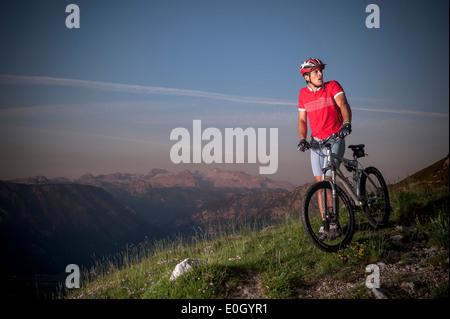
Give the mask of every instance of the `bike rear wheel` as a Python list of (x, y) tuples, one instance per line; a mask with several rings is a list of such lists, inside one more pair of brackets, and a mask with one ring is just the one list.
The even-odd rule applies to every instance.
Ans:
[(369, 223), (376, 228), (386, 226), (389, 220), (391, 206), (390, 208), (389, 192), (383, 177), (380, 171), (374, 167), (369, 167), (365, 169), (365, 174), (362, 174), (360, 182), (360, 194), (365, 198), (365, 202), (363, 206), (364, 211)]
[[(306, 195), (302, 215), (302, 220), (303, 226), (309, 238), (315, 246), (326, 252), (336, 252), (340, 249), (348, 245), (353, 237), (355, 224), (353, 207), (346, 193), (341, 188), (336, 185), (336, 189), (338, 197), (336, 211), (338, 215), (329, 219), (329, 222), (336, 221), (336, 216), (340, 226), (340, 236), (336, 238), (320, 238), (318, 232), (322, 224), (322, 214), (321, 210), (329, 197), (332, 189), (330, 182), (326, 181), (322, 181), (311, 186)], [(328, 204), (325, 209), (330, 209)]]

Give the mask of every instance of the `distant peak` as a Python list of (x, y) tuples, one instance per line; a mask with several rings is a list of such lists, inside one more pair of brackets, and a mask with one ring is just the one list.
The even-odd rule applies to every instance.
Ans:
[(186, 169), (187, 170), (184, 170), (177, 175), (186, 175), (191, 176), (192, 174), (190, 170)]
[(89, 173), (83, 175), (78, 179), (81, 180), (86, 180), (93, 179), (95, 178), (93, 174)]
[(157, 175), (162, 174), (167, 174), (171, 173), (169, 171), (165, 169), (154, 168), (146, 175), (150, 178), (151, 178)]
[(48, 180), (45, 176), (36, 176), (36, 181), (40, 183), (45, 182), (49, 181)]

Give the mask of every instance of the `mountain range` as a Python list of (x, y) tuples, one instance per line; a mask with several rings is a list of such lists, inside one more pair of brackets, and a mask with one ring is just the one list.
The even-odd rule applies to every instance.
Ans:
[(140, 214), (150, 222), (161, 227), (163, 232), (170, 233), (173, 229), (171, 221), (175, 218), (185, 215), (205, 204), (214, 201), (223, 200), (235, 194), (252, 194), (266, 192), (288, 192), (296, 188), (291, 183), (282, 181), (274, 181), (268, 178), (259, 176), (253, 176), (241, 171), (226, 171), (214, 169), (207, 173), (184, 171), (175, 174), (163, 169), (153, 169), (147, 174), (139, 174), (117, 173), (95, 176), (91, 174), (86, 174), (74, 180), (61, 177), (51, 179), (41, 176), (13, 180), (10, 182), (30, 184), (72, 184), (89, 185), (101, 188), (117, 198), (131, 205)]
[(58, 177), (49, 179), (44, 176), (29, 177), (11, 180), (11, 182), (29, 184), (49, 184), (72, 183), (84, 184), (107, 183), (121, 183), (126, 184), (138, 181), (145, 181), (151, 186), (155, 188), (188, 187), (198, 188), (203, 187), (210, 187), (218, 189), (226, 189), (259, 190), (292, 190), (295, 186), (289, 182), (283, 181), (275, 181), (266, 177), (251, 175), (242, 171), (225, 171), (215, 168), (206, 173), (197, 171), (193, 172), (186, 170), (179, 173), (173, 173), (167, 170), (163, 169), (154, 168), (147, 174), (114, 173), (95, 176), (89, 173), (81, 176), (77, 179), (73, 180), (63, 177)]

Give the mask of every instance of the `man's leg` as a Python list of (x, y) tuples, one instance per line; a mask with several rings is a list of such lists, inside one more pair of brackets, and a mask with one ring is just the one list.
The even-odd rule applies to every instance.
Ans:
[[(332, 194), (331, 189), (327, 189), (326, 192), (326, 206), (324, 209), (323, 205), (324, 201), (323, 200), (323, 193), (321, 192), (318, 193), (318, 202), (320, 211), (322, 215), (322, 221), (325, 221), (326, 219), (326, 211), (327, 207), (332, 207)], [(318, 182), (323, 181), (323, 180), (322, 176), (315, 176), (315, 181)], [(325, 176), (325, 180), (329, 180), (330, 179), (329, 176)]]

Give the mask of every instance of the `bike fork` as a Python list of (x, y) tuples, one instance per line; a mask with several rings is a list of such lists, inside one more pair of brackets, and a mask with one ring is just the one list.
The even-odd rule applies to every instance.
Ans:
[(337, 203), (338, 202), (337, 197), (337, 192), (335, 183), (334, 183), (336, 179), (336, 173), (334, 169), (332, 169), (332, 177), (330, 183), (332, 190), (332, 196), (333, 214), (333, 218), (336, 218), (337, 221), (338, 212)]
[[(331, 180), (327, 181), (330, 183), (331, 189), (332, 209), (330, 213), (328, 202), (328, 199), (327, 190), (325, 189), (322, 190), (322, 219), (324, 220), (331, 221), (331, 218), (335, 218), (336, 222), (337, 221), (338, 211), (337, 205), (338, 201), (337, 194), (337, 190), (335, 185), (333, 182), (335, 179), (335, 172), (336, 171), (332, 170), (332, 176)], [(327, 180), (325, 178), (325, 174), (323, 174), (323, 180)], [(331, 212), (331, 217), (330, 215)]]

